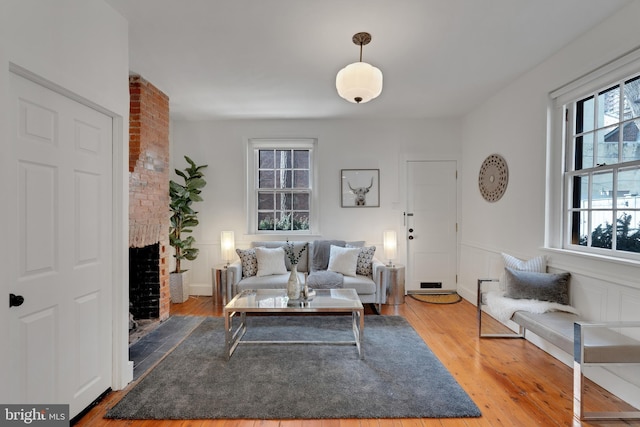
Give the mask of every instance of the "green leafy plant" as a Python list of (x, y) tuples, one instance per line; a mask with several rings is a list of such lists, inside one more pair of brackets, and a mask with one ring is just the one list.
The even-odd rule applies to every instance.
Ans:
[(197, 217), (198, 212), (193, 210), (192, 204), (203, 200), (200, 194), (202, 189), (206, 184), (203, 173), (200, 171), (208, 166), (206, 165), (197, 166), (188, 156), (184, 156), (189, 166), (182, 171), (175, 168), (175, 173), (184, 180), (184, 184), (180, 184), (172, 180), (170, 182), (170, 210), (172, 214), (170, 220), (170, 228), (169, 232), (170, 244), (175, 250), (174, 256), (176, 260), (175, 272), (179, 273), (183, 271), (181, 268), (181, 261), (185, 259), (191, 261), (197, 258), (199, 250), (193, 247), (195, 240), (193, 236), (189, 235), (185, 237), (184, 235), (192, 232), (193, 228), (199, 224)]

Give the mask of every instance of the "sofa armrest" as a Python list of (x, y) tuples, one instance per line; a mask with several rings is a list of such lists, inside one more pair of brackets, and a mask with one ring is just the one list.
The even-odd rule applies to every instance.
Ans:
[(380, 305), (386, 302), (386, 297), (388, 284), (387, 281), (386, 268), (385, 264), (381, 261), (373, 257), (372, 264), (372, 276), (373, 280), (376, 285), (376, 303)]
[(227, 267), (227, 294), (229, 299), (233, 298), (235, 295), (236, 284), (242, 279), (242, 265), (240, 260), (236, 260)]

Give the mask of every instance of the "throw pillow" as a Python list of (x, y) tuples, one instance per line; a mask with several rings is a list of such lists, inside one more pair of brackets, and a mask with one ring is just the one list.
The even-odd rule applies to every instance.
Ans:
[(241, 261), (242, 269), (242, 276), (243, 278), (255, 276), (257, 272), (257, 261), (255, 249), (236, 249), (236, 253), (237, 253)]
[(284, 249), (282, 247), (276, 248), (272, 248), (256, 247), (255, 250), (257, 261), (257, 271), (256, 276), (260, 277), (278, 274), (286, 274), (287, 272), (284, 259), (285, 255)]
[(356, 270), (356, 274), (365, 276), (372, 277), (373, 272), (372, 265), (372, 261), (375, 253), (376, 247), (374, 246), (365, 247), (363, 246), (355, 246), (351, 244), (347, 244), (346, 248), (357, 247), (361, 250), (358, 255)]
[(535, 272), (546, 273), (547, 269), (547, 261), (546, 256), (540, 256), (533, 258), (529, 260), (521, 260), (508, 254), (502, 253), (503, 260), (506, 268), (510, 268), (515, 270)]
[(570, 273), (566, 272), (557, 274), (522, 271), (506, 268), (506, 290), (505, 297), (516, 299), (530, 299), (553, 302), (565, 305), (569, 305), (569, 285)]
[(328, 264), (328, 271), (332, 271), (343, 274), (342, 275), (355, 277), (358, 257), (361, 248), (348, 248), (331, 245), (330, 250), (330, 256)]
[(330, 254), (330, 249), (332, 245), (344, 247), (346, 242), (341, 240), (315, 240), (312, 245), (311, 258), (310, 272), (320, 271), (327, 270)]

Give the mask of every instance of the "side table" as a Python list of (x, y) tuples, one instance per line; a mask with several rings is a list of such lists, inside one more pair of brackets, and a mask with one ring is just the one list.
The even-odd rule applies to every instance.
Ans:
[(387, 292), (387, 300), (386, 304), (393, 305), (405, 304), (405, 265), (395, 264), (391, 266), (386, 266), (387, 281), (388, 285)]
[(215, 305), (225, 305), (229, 302), (230, 298), (227, 294), (227, 275), (228, 271), (227, 264), (217, 264), (212, 270), (213, 287), (212, 292), (213, 300)]

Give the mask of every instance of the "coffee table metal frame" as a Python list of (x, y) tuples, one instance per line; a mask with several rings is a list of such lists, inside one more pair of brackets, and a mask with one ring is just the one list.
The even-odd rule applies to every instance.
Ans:
[[(263, 289), (259, 290), (246, 290), (235, 296), (224, 308), (225, 330), (225, 351), (227, 362), (239, 344), (310, 344), (333, 345), (356, 345), (360, 359), (364, 359), (363, 339), (364, 329), (364, 308), (355, 290), (349, 289), (316, 290), (316, 297), (310, 301), (301, 300), (288, 300), (285, 289)], [(354, 336), (354, 341), (315, 341), (305, 340), (297, 341), (293, 340), (275, 341), (242, 340), (247, 328), (246, 317), (247, 313), (275, 313), (285, 315), (290, 315), (316, 313), (352, 313), (352, 328)], [(254, 296), (262, 301), (268, 300), (266, 304), (249, 303), (248, 300)], [(240, 324), (234, 329), (233, 319), (239, 316)]]

